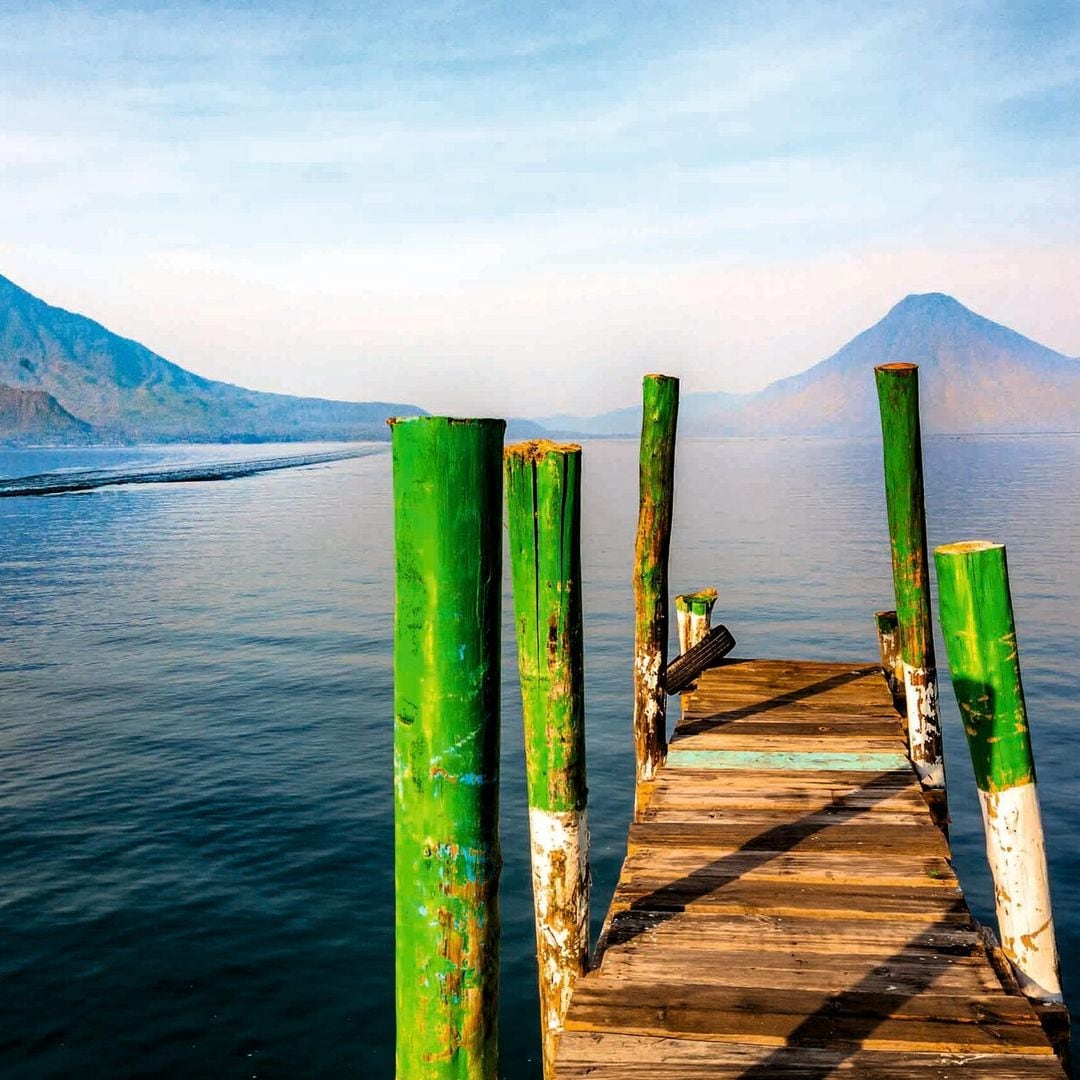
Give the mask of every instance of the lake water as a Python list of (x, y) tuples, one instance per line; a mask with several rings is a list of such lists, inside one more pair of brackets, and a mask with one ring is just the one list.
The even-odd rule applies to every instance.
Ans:
[[(370, 456), (223, 482), (105, 488), (82, 494), (0, 500), (0, 1072), (4, 1077), (101, 1076), (252, 1077), (393, 1076), (393, 1013), (391, 716), (392, 534), (389, 456), (376, 446)], [(832, 659), (875, 657), (872, 610), (892, 605), (879, 447), (868, 440), (682, 440), (672, 562), (672, 589), (718, 586), (718, 616), (739, 639), (736, 654)], [(1046, 829), (1066, 989), (1080, 991), (1080, 835), (1073, 823), (1080, 755), (1080, 438), (929, 438), (926, 449), (931, 544), (981, 536), (1007, 542)], [(584, 457), (584, 586), (595, 925), (602, 920), (621, 861), (632, 800), (630, 570), (636, 511), (636, 442), (587, 442)], [(502, 1074), (515, 1080), (539, 1077), (522, 745), (507, 579), (504, 628)], [(977, 917), (993, 919), (975, 792), (955, 705), (945, 678), (943, 697), (956, 863)], [(58, 469), (143, 466), (299, 453), (298, 447), (0, 452), (0, 479)]]

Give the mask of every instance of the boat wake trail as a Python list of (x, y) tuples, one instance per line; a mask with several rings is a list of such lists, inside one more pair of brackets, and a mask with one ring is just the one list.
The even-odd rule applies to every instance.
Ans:
[(368, 447), (317, 453), (225, 462), (192, 463), (124, 469), (77, 470), (47, 473), (0, 481), (0, 497), (39, 496), (82, 492), (97, 488), (135, 484), (208, 482), (236, 479), (267, 472), (369, 456), (384, 452), (385, 447)]

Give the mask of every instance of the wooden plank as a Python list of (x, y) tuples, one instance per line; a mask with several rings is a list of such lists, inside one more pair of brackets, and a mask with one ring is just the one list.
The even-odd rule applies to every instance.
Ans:
[(647, 942), (612, 950), (604, 957), (603, 976), (628, 981), (661, 981), (672, 978), (673, 972), (692, 972), (692, 985), (740, 988), (759, 986), (796, 991), (842, 993), (857, 984), (862, 992), (914, 995), (927, 992), (939, 995), (970, 997), (1000, 992), (1000, 981), (986, 964), (939, 956), (929, 951), (911, 950), (899, 956), (886, 952), (855, 954), (811, 953), (800, 948), (786, 952), (710, 949), (706, 960), (699, 947), (667, 948), (662, 953)]
[(817, 991), (693, 985), (651, 982), (620, 984), (617, 996), (610, 993), (602, 980), (588, 976), (578, 982), (566, 1026), (568, 1030), (616, 1030), (629, 1033), (660, 1034), (782, 1046), (851, 1046), (889, 1050), (936, 1050), (955, 1053), (983, 1050), (1053, 1054), (1042, 1030), (1026, 1000), (995, 993), (961, 998), (925, 993), (912, 996), (852, 991), (830, 994)]
[(710, 826), (744, 829), (762, 832), (783, 828), (818, 828), (831, 831), (854, 828), (883, 828), (898, 829), (908, 827), (921, 832), (932, 831), (940, 835), (940, 831), (927, 820), (925, 809), (911, 813), (892, 812), (878, 815), (873, 808), (848, 808), (830, 805), (819, 812), (796, 816), (787, 811), (770, 808), (755, 810), (738, 807), (692, 806), (682, 815), (678, 807), (665, 805), (662, 801), (654, 815), (642, 818), (638, 824), (667, 823), (679, 827), (695, 827)]
[(846, 721), (856, 723), (866, 718), (883, 723), (896, 723), (899, 718), (891, 701), (868, 703), (862, 696), (844, 695), (777, 694), (772, 696), (764, 695), (751, 688), (743, 688), (734, 692), (721, 694), (709, 692), (696, 696), (684, 706), (678, 727), (701, 726), (705, 724), (754, 722), (763, 723), (786, 720), (811, 722), (816, 718), (832, 719), (840, 725)]
[(668, 754), (666, 768), (717, 769), (777, 769), (881, 772), (906, 767), (907, 757), (900, 752), (865, 752), (857, 750), (846, 752), (813, 750), (795, 751), (778, 751), (681, 749), (676, 747)]
[(874, 888), (947, 891), (951, 895), (960, 895), (959, 883), (948, 861), (940, 856), (864, 855), (855, 860), (849, 854), (806, 852), (800, 853), (766, 850), (728, 852), (703, 861), (702, 853), (670, 846), (650, 847), (635, 846), (624, 863), (622, 879), (633, 885), (646, 881), (671, 881), (692, 876), (696, 882), (708, 882), (718, 888), (729, 881), (756, 882), (774, 882), (786, 888), (788, 884), (870, 887)]
[(906, 920), (862, 919), (852, 916), (826, 920), (801, 913), (752, 917), (688, 911), (679, 913), (627, 909), (616, 913), (608, 926), (612, 944), (630, 943), (645, 935), (659, 951), (691, 940), (704, 950), (745, 949), (768, 949), (835, 952), (885, 952), (889, 954), (925, 949), (951, 957), (973, 957), (980, 962), (986, 960), (982, 937), (974, 926), (914, 926)]
[(738, 727), (675, 740), (671, 743), (669, 753), (724, 751), (763, 751), (775, 753), (803, 753), (810, 744), (815, 750), (838, 754), (887, 754), (906, 759), (905, 743), (896, 733), (881, 735), (861, 735), (849, 737), (816, 729), (805, 729), (800, 733), (763, 734), (759, 732), (747, 732)]
[(737, 786), (760, 789), (767, 783), (771, 789), (796, 789), (801, 787), (824, 788), (846, 787), (864, 789), (870, 792), (897, 790), (919, 791), (918, 785), (905, 766), (904, 770), (895, 769), (879, 770), (877, 775), (868, 775), (863, 770), (837, 769), (829, 770), (812, 768), (800, 770), (783, 769), (770, 771), (757, 769), (727, 770), (721, 776), (715, 768), (683, 769), (677, 774), (663, 770), (655, 782), (658, 791), (670, 790), (676, 794), (696, 784), (711, 786), (719, 796)]
[(639, 910), (680, 911), (690, 909), (749, 914), (812, 914), (824, 918), (854, 914), (867, 919), (891, 919), (902, 915), (914, 924), (974, 925), (959, 890), (901, 889), (888, 886), (876, 889), (869, 886), (858, 888), (803, 884), (795, 880), (781, 889), (773, 882), (716, 879), (703, 875), (673, 881), (658, 877), (621, 881), (616, 888), (612, 903), (613, 912), (632, 907)]
[(920, 827), (905, 823), (897, 825), (856, 817), (836, 821), (835, 816), (817, 815), (794, 821), (785, 815), (770, 823), (739, 821), (738, 815), (731, 815), (726, 823), (645, 821), (631, 824), (629, 834), (629, 849), (672, 847), (688, 852), (706, 852), (716, 856), (738, 851), (841, 852), (853, 854), (907, 855), (921, 854), (927, 857), (949, 858), (949, 847), (940, 831), (928, 824)]
[(654, 784), (648, 810), (642, 813), (641, 818), (680, 806), (706, 813), (736, 809), (796, 812), (803, 815), (844, 808), (881, 812), (926, 813), (926, 803), (917, 785), (893, 774), (853, 773), (791, 773), (785, 776), (783, 770), (677, 770), (664, 768)]
[(805, 716), (755, 716), (751, 719), (730, 721), (698, 720), (676, 729), (671, 741), (673, 746), (677, 743), (682, 748), (723, 743), (732, 738), (774, 738), (791, 737), (804, 740), (808, 737), (828, 738), (843, 741), (859, 737), (877, 739), (903, 740), (903, 736), (895, 717), (889, 719), (873, 717), (861, 712), (848, 717), (838, 717), (832, 714)]
[(871, 1080), (1064, 1080), (1064, 1073), (1055, 1059), (1042, 1054), (900, 1053), (844, 1048), (780, 1048), (679, 1038), (573, 1031), (563, 1034), (559, 1051), (559, 1075), (569, 1080), (702, 1080), (706, 1077), (733, 1080)]

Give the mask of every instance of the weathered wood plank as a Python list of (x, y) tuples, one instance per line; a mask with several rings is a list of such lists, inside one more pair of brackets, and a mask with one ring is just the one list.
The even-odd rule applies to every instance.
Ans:
[(875, 718), (860, 714), (847, 718), (830, 714), (809, 716), (780, 716), (743, 720), (711, 722), (699, 721), (675, 732), (670, 745), (682, 749), (705, 748), (724, 748), (743, 741), (752, 741), (756, 747), (784, 739), (799, 742), (804, 748), (807, 737), (845, 744), (856, 738), (868, 740), (867, 748), (872, 748), (875, 742), (886, 743), (885, 749), (892, 749), (897, 743), (904, 744), (903, 734), (893, 718)]
[(730, 987), (637, 981), (624, 983), (616, 996), (588, 976), (577, 983), (567, 1030), (612, 1030), (643, 1034), (664, 1034), (783, 1046), (851, 1046), (889, 1050), (912, 1050), (1023, 1052), (1052, 1052), (1035, 1015), (1026, 1001), (1000, 993), (959, 998), (922, 992), (913, 996), (852, 991), (830, 994), (804, 989)]
[(739, 851), (838, 852), (883, 855), (922, 855), (926, 857), (949, 858), (949, 847), (939, 830), (931, 825), (919, 826), (906, 823), (898, 825), (858, 817), (836, 820), (825, 815), (813, 815), (793, 822), (786, 816), (771, 823), (739, 821), (733, 814), (726, 823), (698, 822), (659, 822), (654, 820), (632, 823), (629, 833), (629, 849), (672, 847), (688, 852), (701, 851), (722, 855)]
[(614, 914), (609, 927), (611, 945), (629, 943), (646, 936), (659, 951), (688, 942), (707, 950), (775, 948), (782, 950), (835, 953), (885, 952), (889, 955), (924, 949), (951, 957), (968, 956), (985, 963), (985, 952), (981, 936), (975, 927), (913, 927), (907, 920), (861, 919), (855, 917), (823, 919), (805, 914), (761, 916), (754, 918), (710, 912), (704, 913), (690, 911), (677, 913), (627, 909)]
[(842, 993), (857, 984), (863, 992), (877, 993), (979, 996), (1000, 992), (1000, 982), (986, 965), (965, 958), (941, 957), (932, 952), (913, 950), (897, 955), (880, 951), (868, 954), (812, 953), (799, 947), (788, 952), (710, 949), (707, 963), (696, 943), (684, 943), (684, 947), (669, 946), (662, 953), (646, 941), (610, 951), (606, 956), (603, 968), (605, 977), (650, 981), (672, 980), (674, 973), (682, 973), (693, 986), (744, 988), (750, 985), (763, 985), (782, 990)]
[(750, 750), (684, 749), (676, 747), (671, 749), (666, 762), (667, 768), (716, 769), (815, 770), (879, 772), (903, 768), (906, 763), (905, 755), (897, 751), (871, 751), (856, 747), (847, 752), (815, 750)]
[(618, 883), (612, 902), (612, 910), (634, 909), (675, 912), (694, 909), (753, 915), (813, 914), (821, 918), (854, 914), (867, 919), (891, 919), (899, 915), (919, 924), (973, 925), (959, 890), (902, 889), (889, 886), (855, 888), (805, 884), (795, 880), (779, 889), (776, 882), (741, 881), (703, 875), (673, 880), (643, 877)]
[(574, 1031), (565, 1033), (560, 1046), (560, 1076), (575, 1080), (701, 1080), (706, 1077), (746, 1080), (870, 1080), (1056, 1080), (1064, 1080), (1058, 1061), (1044, 1055), (995, 1054), (896, 1053), (838, 1048), (780, 1048), (679, 1038)]
[(939, 855), (922, 857), (907, 855), (882, 856), (876, 853), (867, 853), (854, 860), (849, 854), (768, 850), (713, 852), (714, 858), (703, 863), (701, 851), (687, 850), (671, 846), (647, 847), (636, 846), (624, 863), (622, 877), (625, 882), (636, 884), (645, 881), (671, 881), (692, 875), (696, 881), (716, 882), (716, 888), (729, 881), (755, 882), (762, 881), (843, 887), (948, 891), (952, 895), (959, 895), (959, 883), (948, 861)]

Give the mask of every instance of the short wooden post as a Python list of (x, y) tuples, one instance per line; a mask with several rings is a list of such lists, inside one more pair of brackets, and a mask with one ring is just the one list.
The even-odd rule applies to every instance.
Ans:
[(1024, 994), (1040, 1002), (1060, 1002), (1062, 998), (1043, 837), (1004, 545), (981, 541), (948, 544), (935, 550), (941, 621), (954, 688), (971, 754), (984, 820), (987, 854), (995, 885), (996, 908), (1003, 950), (1013, 966)]
[(900, 646), (899, 625), (896, 610), (874, 612), (883, 675), (899, 711), (906, 715), (906, 691)]
[(675, 603), (680, 653), (684, 654), (706, 637), (710, 628), (712, 611), (717, 598), (717, 589), (709, 588), (692, 593), (675, 596)]
[(508, 518), (518, 652), (523, 709), (544, 1077), (553, 1080), (557, 1044), (576, 979), (587, 970), (589, 955), (589, 867), (584, 722), (584, 679), (580, 542), (581, 447), (541, 441), (516, 444), (505, 451)]
[(910, 756), (938, 822), (948, 821), (946, 785), (934, 652), (925, 521), (917, 364), (895, 363), (875, 367), (883, 437), (885, 484), (891, 544), (893, 576), (906, 694)]
[(634, 592), (635, 596), (634, 729), (637, 786), (652, 780), (666, 753), (666, 698), (662, 678), (667, 659), (668, 617), (668, 561), (673, 503), (675, 448), (679, 390), (679, 379), (661, 374), (648, 374), (643, 379), (643, 417), (640, 447), (639, 493), (640, 501), (635, 554)]
[(420, 417), (391, 421), (395, 528), (396, 584), (394, 675), (395, 883), (397, 1080), (493, 1080), (497, 1075), (498, 915), (497, 894), (501, 860), (498, 837), (503, 421)]

